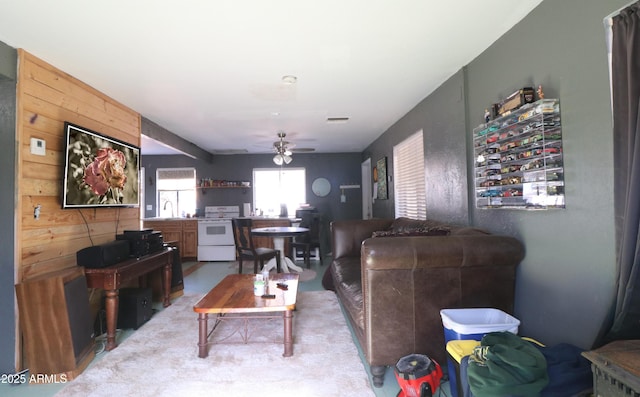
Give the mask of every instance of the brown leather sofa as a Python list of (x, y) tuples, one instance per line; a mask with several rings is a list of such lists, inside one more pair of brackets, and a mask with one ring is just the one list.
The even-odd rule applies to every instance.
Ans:
[(479, 229), (450, 225), (435, 221), (421, 221), (399, 218), (385, 219), (335, 221), (331, 224), (333, 261), (323, 280), (325, 288), (335, 290), (354, 329), (372, 373), (374, 386), (382, 386), (386, 367), (395, 365), (400, 358), (413, 353), (426, 354), (446, 369), (446, 350), (440, 310), (446, 308), (492, 307), (513, 314), (516, 267), (524, 257), (524, 246), (513, 237), (494, 235)]

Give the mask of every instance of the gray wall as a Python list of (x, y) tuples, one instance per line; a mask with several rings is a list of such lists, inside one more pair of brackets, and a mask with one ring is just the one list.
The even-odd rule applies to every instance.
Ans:
[[(295, 153), (290, 167), (302, 167), (306, 169), (307, 202), (323, 214), (326, 224), (335, 219), (360, 219), (362, 212), (361, 190), (357, 189), (344, 190), (348, 200), (343, 204), (340, 200), (341, 191), (338, 186), (346, 184), (360, 184), (361, 176), (360, 169), (361, 153), (321, 154), (299, 154)], [(156, 199), (155, 186), (156, 168), (187, 167), (196, 167), (196, 179), (204, 178), (251, 181), (253, 168), (278, 168), (272, 161), (273, 154), (240, 154), (238, 155), (222, 155), (214, 156), (212, 162), (197, 160), (182, 155), (142, 156), (142, 165), (145, 169), (146, 176), (145, 187), (145, 217), (156, 217), (155, 206)], [(241, 207), (244, 202), (251, 202), (253, 207), (253, 194), (251, 189), (208, 189), (197, 192), (197, 209), (210, 205), (237, 205)], [(329, 179), (332, 189), (327, 197), (316, 197), (311, 190), (311, 182), (320, 176)], [(146, 211), (146, 204), (153, 205), (153, 211)]]
[(13, 48), (9, 46), (2, 42), (0, 42), (0, 80), (8, 80), (15, 81), (17, 77), (17, 51)]
[[(468, 202), (465, 117), (464, 96), (464, 76), (462, 72), (458, 72), (410, 111), (367, 148), (364, 153), (364, 158), (371, 158), (374, 166), (379, 159), (386, 155), (388, 164), (388, 174), (393, 176), (393, 147), (422, 128), (424, 145), (427, 213), (429, 218), (460, 224), (468, 224)], [(379, 218), (394, 217), (394, 196), (393, 181), (389, 185), (389, 200), (376, 200), (373, 206), (374, 216)]]
[[(526, 257), (518, 269), (515, 314), (522, 321), (521, 334), (532, 336), (548, 344), (567, 342), (587, 349), (593, 343), (607, 314), (614, 295), (615, 262), (612, 178), (613, 174), (611, 105), (603, 18), (627, 4), (629, 0), (612, 0), (605, 2), (594, 0), (545, 0), (539, 7), (394, 125), (369, 147), (364, 155), (373, 154), (375, 160), (382, 155), (391, 156), (392, 146), (420, 127), (425, 129), (425, 152), (428, 217), (456, 221), (468, 219), (470, 224), (521, 239), (526, 247)], [(561, 103), (565, 170), (566, 209), (533, 212), (513, 210), (477, 210), (471, 198), (472, 188), (471, 130), (482, 122), (483, 109), (519, 88), (542, 84), (547, 98), (559, 98)], [(393, 193), (391, 199), (374, 207), (374, 217), (393, 216)], [(455, 94), (463, 85), (466, 98), (462, 102)], [(468, 192), (469, 205), (460, 205), (458, 200)], [(438, 186), (438, 174), (443, 184)]]
[(16, 343), (14, 306), (15, 306), (14, 282), (15, 266), (14, 253), (15, 229), (14, 216), (16, 184), (15, 173), (16, 155), (14, 150), (9, 150), (16, 147), (15, 135), (16, 113), (16, 77), (17, 51), (0, 42), (0, 146), (6, 149), (0, 157), (0, 168), (2, 172), (3, 187), (0, 192), (0, 241), (4, 242), (0, 251), (0, 312), (0, 374), (14, 373), (15, 369), (15, 347)]
[[(542, 84), (547, 97), (560, 99), (563, 135), (566, 210), (536, 212), (473, 210), (473, 220), (476, 225), (520, 237), (527, 247), (527, 255), (519, 270), (516, 292), (516, 313), (523, 322), (522, 331), (551, 343), (567, 341), (587, 348), (596, 338), (614, 293), (615, 266), (613, 196), (612, 123), (608, 67), (603, 18), (627, 4), (629, 0), (610, 0), (606, 2), (595, 0), (546, 0), (524, 20), (470, 64), (467, 69), (469, 120), (478, 121), (485, 107), (518, 87)], [(529, 55), (523, 57), (513, 55), (524, 51)]]

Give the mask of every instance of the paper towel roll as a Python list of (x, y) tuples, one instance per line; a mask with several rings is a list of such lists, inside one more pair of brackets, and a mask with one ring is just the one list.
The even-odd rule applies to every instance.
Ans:
[(245, 217), (249, 217), (251, 214), (251, 203), (244, 203), (243, 206), (243, 216)]

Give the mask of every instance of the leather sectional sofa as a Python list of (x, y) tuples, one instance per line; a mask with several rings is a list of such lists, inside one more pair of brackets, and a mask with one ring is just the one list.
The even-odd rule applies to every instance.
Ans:
[(323, 279), (323, 287), (335, 291), (354, 329), (372, 373), (374, 386), (382, 386), (386, 367), (395, 365), (400, 358), (413, 353), (425, 354), (445, 368), (446, 349), (440, 311), (444, 308), (470, 308), (487, 307), (496, 308), (512, 314), (514, 297), (516, 267), (524, 257), (524, 246), (513, 237), (494, 235), (480, 229), (446, 224), (432, 220), (422, 221), (400, 218), (360, 220), (334, 221), (331, 225), (333, 260)]

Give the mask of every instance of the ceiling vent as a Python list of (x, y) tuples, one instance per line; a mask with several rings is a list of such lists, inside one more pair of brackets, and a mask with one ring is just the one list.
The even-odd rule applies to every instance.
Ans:
[(337, 124), (346, 123), (349, 121), (349, 117), (328, 117), (327, 119), (327, 123), (330, 124)]
[(248, 149), (218, 149), (213, 151), (214, 154), (223, 155), (243, 154), (248, 153)]

